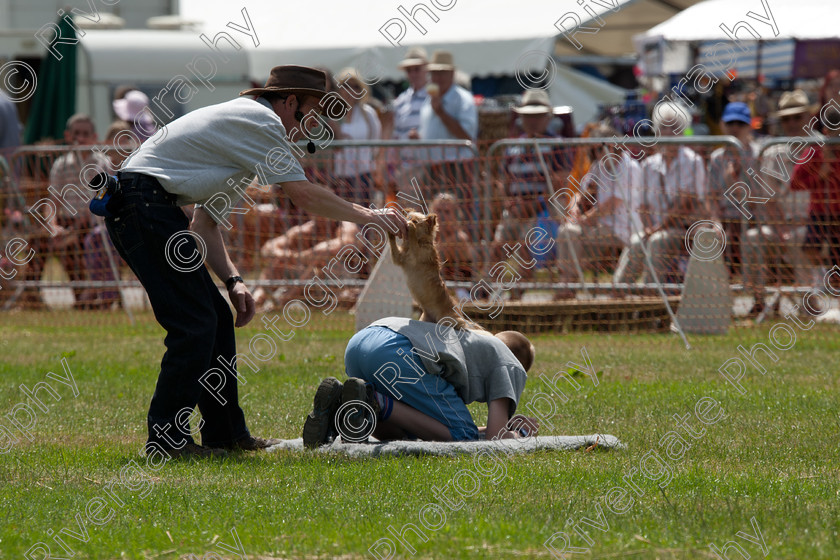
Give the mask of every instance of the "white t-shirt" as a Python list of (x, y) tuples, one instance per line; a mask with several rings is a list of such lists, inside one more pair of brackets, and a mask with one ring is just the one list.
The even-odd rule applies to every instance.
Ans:
[[(616, 169), (607, 171), (601, 160), (593, 164), (588, 172), (581, 181), (581, 188), (596, 197), (600, 205), (612, 198), (616, 198), (619, 202), (610, 215), (602, 215), (598, 218), (600, 224), (610, 228), (618, 238), (626, 244), (630, 243), (631, 235), (643, 229), (638, 212), (642, 183), (642, 169), (638, 162), (629, 156), (626, 152), (622, 152), (621, 159)], [(613, 164), (610, 159), (608, 165)]]
[(667, 210), (675, 203), (678, 193), (683, 193), (693, 197), (699, 201), (704, 200), (707, 191), (705, 166), (702, 157), (687, 147), (680, 146), (677, 155), (667, 166), (661, 153), (654, 154), (646, 158), (642, 163), (643, 175), (643, 186), (642, 203), (649, 205), (651, 221), (654, 227), (659, 226), (665, 218)]
[[(738, 209), (725, 195), (726, 191), (731, 187), (731, 183), (726, 180), (725, 173), (728, 163), (732, 160), (732, 156), (728, 155), (726, 148), (717, 148), (710, 154), (709, 171), (709, 195), (719, 218), (738, 221), (742, 215)], [(748, 175), (746, 170), (756, 167), (757, 159), (762, 146), (757, 142), (752, 140), (747, 148), (748, 152), (740, 154), (738, 164), (740, 168), (740, 175), (736, 180), (750, 184), (752, 196), (768, 196)]]
[(204, 203), (218, 193), (227, 193), (233, 201), (239, 199), (233, 187), (245, 188), (240, 181), (257, 176), (260, 183), (269, 184), (306, 180), (302, 167), (290, 150), (282, 122), (265, 99), (238, 98), (230, 101), (198, 109), (175, 120), (146, 141), (124, 162), (123, 171), (140, 173), (156, 177), (167, 192), (177, 195), (179, 204)]
[[(381, 124), (375, 110), (369, 104), (361, 104), (355, 106), (341, 125), (341, 132), (354, 140), (381, 140)], [(355, 177), (367, 172), (371, 172), (374, 168), (373, 155), (373, 148), (369, 147), (350, 148), (346, 147), (336, 152), (335, 159), (335, 174), (339, 177)]]

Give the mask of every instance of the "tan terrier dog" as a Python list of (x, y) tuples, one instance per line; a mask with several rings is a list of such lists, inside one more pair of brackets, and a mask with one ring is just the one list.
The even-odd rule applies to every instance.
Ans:
[(482, 327), (464, 318), (456, 308), (456, 303), (446, 288), (440, 274), (440, 258), (435, 244), (438, 226), (436, 214), (425, 215), (417, 212), (408, 212), (407, 234), (401, 248), (397, 244), (395, 236), (389, 233), (389, 239), (393, 262), (404, 270), (409, 290), (422, 311), (420, 321), (437, 323), (444, 319), (446, 324), (455, 328), (474, 330), (484, 330)]

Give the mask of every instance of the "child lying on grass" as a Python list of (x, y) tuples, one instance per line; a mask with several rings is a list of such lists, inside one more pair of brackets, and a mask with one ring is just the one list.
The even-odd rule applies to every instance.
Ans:
[[(390, 317), (377, 321), (352, 336), (345, 353), (345, 369), (349, 379), (343, 383), (334, 378), (323, 379), (316, 393), (312, 412), (306, 418), (303, 435), (304, 443), (308, 448), (325, 444), (336, 431), (346, 435), (341, 426), (359, 429), (375, 421), (374, 437), (381, 440), (419, 438), (424, 440), (453, 441), (522, 437), (536, 433), (539, 424), (534, 419), (514, 414), (535, 356), (534, 347), (524, 335), (515, 331), (505, 331), (492, 336), (485, 332), (452, 329), (442, 325), (403, 318)], [(473, 402), (488, 402), (487, 427), (477, 427), (465, 405)], [(365, 405), (347, 406), (346, 414), (338, 413), (343, 403), (359, 401)]]

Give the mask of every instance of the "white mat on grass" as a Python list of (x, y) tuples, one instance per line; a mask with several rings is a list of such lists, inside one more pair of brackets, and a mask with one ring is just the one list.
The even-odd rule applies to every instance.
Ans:
[[(338, 439), (332, 443), (318, 448), (314, 451), (325, 453), (340, 453), (353, 457), (363, 457), (429, 455), (454, 456), (464, 454), (474, 454), (491, 447), (506, 453), (528, 453), (540, 450), (560, 450), (565, 451), (587, 448), (597, 443), (596, 448), (619, 449), (625, 447), (615, 436), (603, 434), (572, 436), (538, 436), (520, 440), (512, 439), (489, 441), (485, 440), (460, 442), (404, 441), (378, 442), (371, 437), (371, 443), (343, 443)], [(269, 451), (284, 450), (304, 450), (302, 438), (284, 441), (267, 449)]]

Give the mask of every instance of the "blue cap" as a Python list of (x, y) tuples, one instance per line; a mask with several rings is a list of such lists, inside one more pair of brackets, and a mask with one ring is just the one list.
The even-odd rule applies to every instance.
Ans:
[(752, 121), (751, 117), (751, 113), (748, 105), (742, 102), (730, 102), (725, 106), (722, 117), (722, 121), (726, 123), (734, 121), (739, 121), (750, 125)]

